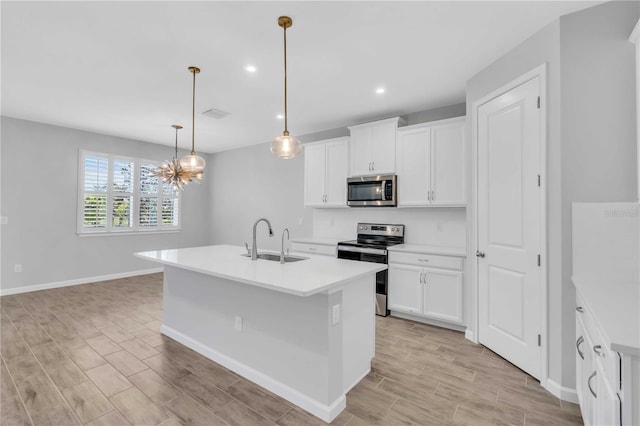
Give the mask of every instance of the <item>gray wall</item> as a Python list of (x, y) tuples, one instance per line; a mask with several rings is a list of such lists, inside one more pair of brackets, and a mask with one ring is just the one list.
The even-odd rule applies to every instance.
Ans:
[[(131, 254), (137, 251), (156, 249), (203, 245), (208, 243), (209, 229), (211, 225), (208, 201), (209, 184), (189, 185), (182, 195), (182, 230), (176, 233), (144, 235), (79, 237), (76, 233), (78, 168), (78, 152), (83, 149), (155, 160), (170, 159), (173, 154), (171, 148), (163, 146), (6, 117), (2, 117), (1, 173), (2, 215), (8, 217), (8, 225), (2, 225), (1, 242), (1, 282), (3, 290), (19, 287), (85, 278), (155, 268), (157, 264), (136, 258)], [(14, 273), (14, 264), (22, 264), (23, 272)], [(167, 137), (171, 138), (171, 130), (168, 126)]]
[(210, 156), (208, 167), (208, 184), (211, 188), (210, 199), (211, 243), (241, 245), (247, 242), (251, 245), (252, 227), (257, 218), (265, 217), (270, 220), (276, 236), (272, 238), (268, 237), (266, 224), (262, 223), (258, 225), (257, 240), (259, 248), (279, 250), (281, 242), (281, 232), (285, 227), (289, 228), (291, 237), (311, 235), (312, 223), (311, 209), (303, 207), (304, 175), (304, 157), (300, 156), (287, 160), (280, 159), (270, 153), (270, 144), (262, 144), (254, 146), (215, 154)]
[[(473, 102), (541, 64), (547, 63), (547, 174), (546, 179), (547, 201), (548, 307), (549, 377), (558, 384), (570, 388), (575, 387), (575, 370), (573, 349), (575, 292), (571, 282), (571, 203), (575, 201), (633, 201), (636, 193), (636, 170), (634, 46), (626, 40), (640, 14), (639, 2), (610, 2), (563, 17), (543, 29), (468, 81), (467, 88), (467, 112), (470, 117)], [(468, 254), (475, 251), (474, 209), (469, 208)]]

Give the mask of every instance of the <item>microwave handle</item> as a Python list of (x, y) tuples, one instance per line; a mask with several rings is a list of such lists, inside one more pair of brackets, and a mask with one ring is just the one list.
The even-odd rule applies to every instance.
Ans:
[(383, 180), (382, 183), (382, 199), (383, 201), (387, 201), (392, 200), (393, 194), (391, 194), (391, 198), (387, 198), (387, 195), (386, 188), (388, 180)]

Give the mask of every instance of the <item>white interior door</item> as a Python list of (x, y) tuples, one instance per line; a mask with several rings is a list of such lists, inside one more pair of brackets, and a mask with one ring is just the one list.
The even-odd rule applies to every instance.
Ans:
[(478, 187), (478, 273), (479, 341), (486, 346), (533, 376), (540, 379), (541, 365), (539, 338), (541, 332), (541, 295), (542, 277), (539, 261), (541, 250), (541, 207), (539, 181), (541, 170), (541, 120), (538, 99), (540, 92), (540, 78), (536, 77), (479, 106), (477, 111)]

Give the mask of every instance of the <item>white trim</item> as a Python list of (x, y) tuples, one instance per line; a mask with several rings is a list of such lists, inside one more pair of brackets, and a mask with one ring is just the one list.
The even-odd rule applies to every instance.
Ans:
[(465, 338), (476, 344), (479, 344), (477, 340), (474, 332), (468, 328), (465, 331)]
[(639, 19), (631, 33), (628, 40), (633, 43), (638, 44), (640, 44), (640, 21)]
[[(469, 222), (473, 227), (474, 244), (477, 249), (478, 242), (478, 169), (477, 165), (478, 161), (477, 145), (478, 141), (478, 110), (482, 105), (507, 92), (535, 78), (539, 78), (541, 103), (540, 108), (540, 171), (541, 177), (540, 200), (540, 223), (541, 233), (540, 237), (541, 265), (541, 293), (540, 297), (541, 307), (540, 318), (541, 336), (541, 353), (540, 382), (542, 386), (546, 388), (548, 379), (548, 359), (549, 355), (548, 344), (548, 314), (547, 293), (548, 288), (547, 265), (547, 259), (546, 180), (547, 172), (546, 149), (548, 141), (547, 132), (547, 101), (548, 94), (546, 76), (548, 64), (544, 63), (533, 69), (472, 103), (471, 113), (472, 117), (471, 127), (472, 141), (472, 177), (473, 181), (471, 186), (475, 192), (474, 202), (469, 204), (472, 208), (472, 218)], [(470, 268), (471, 276), (472, 303), (475, 307), (475, 315), (473, 315), (475, 336), (478, 342), (480, 341), (479, 324), (478, 258)], [(471, 257), (475, 252), (471, 244), (468, 249)]]
[(78, 285), (98, 282), (110, 280), (130, 277), (155, 273), (163, 272), (163, 267), (162, 267), (112, 274), (96, 276), (56, 282), (33, 285), (4, 289), (0, 289), (0, 296), (4, 296), (43, 290)]
[(577, 394), (576, 389), (564, 387), (559, 384), (555, 381), (549, 378), (548, 378), (544, 387), (547, 390), (552, 394), (562, 400), (570, 402), (577, 404), (579, 403)]
[(443, 328), (445, 328), (457, 331), (465, 331), (465, 325), (459, 323), (443, 321), (444, 320), (434, 319), (418, 315), (391, 310), (390, 313), (391, 316), (397, 317), (414, 321)]
[(163, 324), (160, 329), (161, 333), (196, 351), (206, 357), (289, 401), (328, 423), (335, 419), (346, 406), (346, 397), (344, 393), (337, 398), (332, 404), (327, 405), (309, 397), (281, 382), (251, 367), (217, 351)]

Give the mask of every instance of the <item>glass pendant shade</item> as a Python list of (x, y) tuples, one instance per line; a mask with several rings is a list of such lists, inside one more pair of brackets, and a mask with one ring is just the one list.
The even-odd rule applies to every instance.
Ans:
[(179, 161), (180, 166), (185, 170), (191, 173), (198, 173), (203, 171), (206, 165), (206, 161), (201, 157), (192, 152), (192, 153), (181, 158)]
[(282, 136), (277, 137), (272, 141), (271, 148), (272, 153), (280, 158), (284, 159), (288, 159), (293, 158), (299, 154), (301, 150), (301, 145), (300, 141), (296, 138), (287, 134), (283, 134)]

